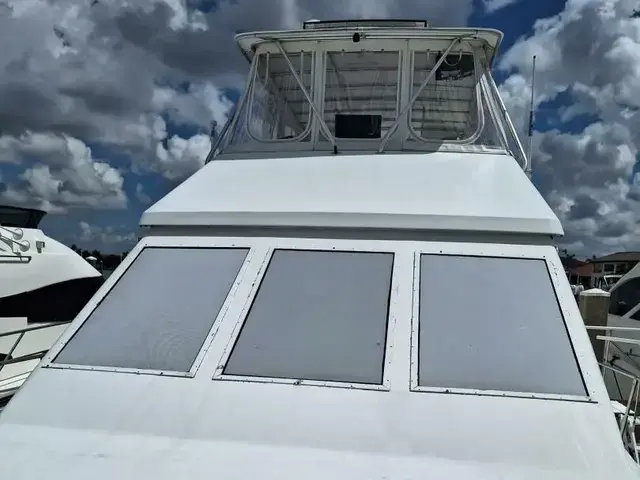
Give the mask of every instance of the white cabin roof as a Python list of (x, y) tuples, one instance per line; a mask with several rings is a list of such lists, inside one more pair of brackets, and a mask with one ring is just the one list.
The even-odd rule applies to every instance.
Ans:
[(208, 164), (144, 213), (140, 223), (144, 226), (219, 226), (357, 228), (492, 232), (556, 235), (564, 234), (559, 220), (513, 158), (506, 155), (436, 152), (428, 154), (348, 155), (315, 157), (245, 160), (217, 160)]
[(319, 40), (328, 40), (345, 39), (349, 40), (354, 32), (358, 32), (370, 39), (429, 39), (435, 41), (446, 41), (458, 37), (475, 38), (485, 43), (487, 58), (491, 64), (497, 52), (503, 37), (502, 31), (486, 28), (443, 28), (421, 27), (405, 28), (377, 26), (358, 26), (354, 25), (338, 29), (334, 28), (325, 28), (303, 30), (267, 31), (240, 33), (236, 35), (235, 39), (242, 52), (248, 59), (252, 58), (256, 47), (264, 42), (277, 41), (315, 42)]

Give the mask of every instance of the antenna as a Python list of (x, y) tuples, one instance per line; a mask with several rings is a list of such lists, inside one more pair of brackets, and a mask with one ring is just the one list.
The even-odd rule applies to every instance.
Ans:
[(210, 139), (212, 143), (215, 142), (215, 141), (217, 137), (217, 130), (216, 132), (217, 126), (218, 124), (216, 120), (212, 120), (210, 123)]
[(531, 88), (530, 109), (529, 113), (528, 136), (528, 146), (527, 150), (528, 164), (528, 170), (527, 174), (531, 177), (532, 163), (532, 147), (533, 125), (534, 117), (535, 85), (535, 71), (536, 57), (534, 54), (532, 61), (532, 73)]

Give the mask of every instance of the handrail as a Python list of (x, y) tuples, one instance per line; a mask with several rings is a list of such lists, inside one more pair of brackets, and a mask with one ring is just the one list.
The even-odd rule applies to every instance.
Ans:
[(6, 358), (0, 363), (0, 370), (5, 366), (34, 360), (38, 360), (42, 358), (48, 351), (48, 350), (42, 350), (10, 359)]
[(597, 335), (595, 339), (609, 341), (630, 344), (640, 346), (640, 340), (636, 339), (632, 339), (619, 337), (615, 337), (602, 335)]
[(217, 138), (215, 143), (211, 148), (205, 160), (205, 164), (207, 164), (217, 156), (224, 142), (228, 143), (231, 139), (226, 135), (230, 132), (233, 137), (233, 130), (239, 120), (239, 117), (242, 112), (248, 97), (252, 78), (257, 67), (257, 56), (252, 61), (243, 92), (241, 96), (231, 109), (230, 114), (221, 134)]
[(640, 327), (630, 327), (610, 326), (590, 325), (584, 327), (588, 330), (592, 330), (613, 331), (635, 331), (640, 332)]
[(216, 151), (219, 147), (224, 137), (226, 136), (233, 121), (237, 104), (236, 102), (229, 112), (229, 115), (220, 133), (212, 144), (211, 148), (205, 160), (205, 165), (211, 161), (216, 155)]
[(16, 330), (4, 332), (0, 332), (0, 338), (13, 335), (19, 334), (23, 332), (26, 333), (33, 331), (47, 328), (67, 324), (72, 322), (69, 320), (58, 322), (52, 322), (44, 323), (39, 325), (26, 327)]
[(48, 350), (32, 352), (14, 358), (12, 355), (27, 333), (34, 331), (46, 329), (68, 324), (71, 322), (69, 321), (65, 321), (61, 322), (52, 322), (35, 326), (29, 326), (19, 329), (0, 333), (0, 338), (6, 337), (14, 335), (19, 335), (13, 343), (11, 347), (2, 360), (0, 360), (0, 373), (5, 366), (29, 361), (39, 359), (41, 359)]
[[(640, 398), (640, 375), (622, 369), (609, 363), (609, 348), (612, 344), (624, 357), (628, 357), (616, 343), (622, 343), (640, 345), (640, 340), (604, 335), (597, 335), (596, 339), (601, 340), (605, 342), (604, 357), (599, 364), (602, 369), (603, 380), (607, 370), (611, 372), (619, 389), (620, 387), (617, 379), (617, 375), (622, 375), (631, 380), (631, 387), (626, 402), (624, 413), (618, 412), (619, 418), (619, 428), (622, 441), (625, 448), (632, 457), (636, 463), (640, 464), (639, 448), (636, 437), (635, 428), (638, 423), (638, 414), (637, 409)], [(586, 326), (587, 330), (622, 331), (640, 331), (640, 328), (634, 327), (592, 326)], [(620, 389), (620, 400), (624, 401), (624, 395)]]
[(530, 159), (528, 159), (518, 136), (515, 128), (508, 113), (508, 111), (501, 96), (500, 96), (498, 88), (492, 75), (487, 75), (488, 78), (490, 90), (499, 107), (504, 120), (507, 125), (508, 129), (511, 133), (512, 139), (518, 152), (512, 152), (522, 158), (521, 164), (523, 169), (529, 177), (531, 173), (531, 166)]

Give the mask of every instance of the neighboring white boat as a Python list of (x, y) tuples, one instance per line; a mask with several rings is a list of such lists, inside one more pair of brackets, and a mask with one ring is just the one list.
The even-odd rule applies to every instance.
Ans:
[(143, 213), (144, 237), (74, 320), (0, 416), (1, 469), (6, 478), (50, 478), (247, 479), (409, 479), (438, 478), (546, 480), (639, 479), (640, 469), (625, 450), (594, 352), (553, 242), (564, 233), (559, 221), (528, 178), (529, 166), (489, 70), (502, 36), (497, 30), (429, 28), (424, 22), (376, 21), (312, 22), (301, 30), (242, 33), (235, 38), (251, 65), (248, 86), (203, 168)]
[(42, 354), (48, 350), (88, 300), (92, 297), (103, 282), (101, 274), (75, 252), (43, 233), (38, 227), (46, 212), (39, 210), (6, 206), (0, 206), (0, 404), (20, 386), (39, 361)]
[[(614, 337), (627, 339), (640, 343), (640, 263), (613, 284), (610, 290), (610, 303), (607, 326), (613, 328), (608, 334)], [(640, 376), (640, 345), (636, 345), (630, 342), (613, 342), (607, 350), (606, 362), (635, 376)], [(623, 402), (629, 397), (632, 385), (632, 378), (621, 375), (614, 375), (611, 370), (605, 374), (606, 383), (612, 397)]]

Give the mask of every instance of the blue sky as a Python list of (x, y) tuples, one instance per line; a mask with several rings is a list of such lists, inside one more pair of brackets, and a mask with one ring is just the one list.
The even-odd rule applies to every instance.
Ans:
[[(200, 166), (208, 148), (207, 132), (212, 118), (222, 123), (247, 66), (230, 41), (234, 30), (271, 28), (298, 21), (290, 15), (343, 18), (372, 15), (427, 19), (440, 26), (446, 23), (496, 28), (505, 35), (494, 73), (514, 121), (522, 127), (528, 107), (531, 55), (538, 54), (538, 103), (536, 117), (534, 182), (566, 226), (565, 246), (583, 255), (637, 247), (635, 167), (638, 143), (635, 113), (640, 92), (632, 62), (640, 28), (630, 18), (634, 0), (460, 0), (415, 2), (408, 0), (349, 0), (328, 10), (311, 0), (296, 0), (293, 14), (288, 2), (276, 0), (270, 8), (257, 0), (222, 1), (152, 0), (144, 8), (129, 0), (102, 2), (92, 7), (82, 0), (65, 0), (51, 5), (44, 0), (8, 0), (13, 15), (0, 20), (0, 35), (13, 42), (0, 57), (6, 76), (0, 80), (0, 193), (2, 202), (40, 207), (52, 211), (41, 224), (46, 233), (66, 243), (112, 252), (131, 248), (142, 212)], [(608, 232), (619, 231), (623, 222), (625, 235), (609, 236)], [(505, 5), (488, 13), (485, 4)], [(583, 45), (593, 45), (591, 54)]]

